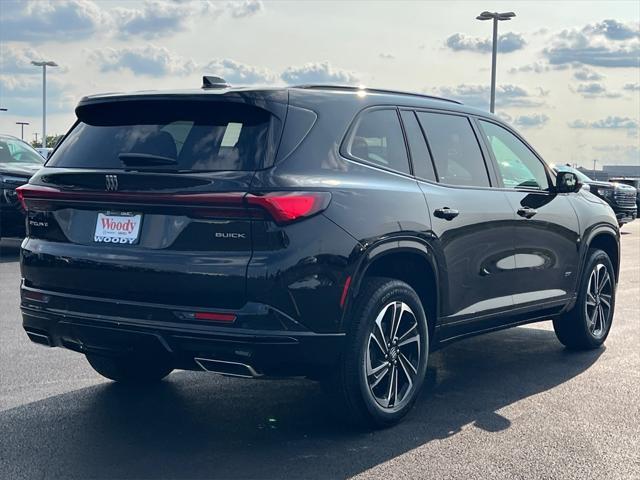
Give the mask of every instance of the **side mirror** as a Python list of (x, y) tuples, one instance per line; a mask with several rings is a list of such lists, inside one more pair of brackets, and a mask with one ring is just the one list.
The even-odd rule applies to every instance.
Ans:
[(561, 171), (557, 173), (556, 182), (556, 191), (559, 193), (572, 193), (577, 192), (583, 187), (576, 174), (572, 172), (567, 172)]

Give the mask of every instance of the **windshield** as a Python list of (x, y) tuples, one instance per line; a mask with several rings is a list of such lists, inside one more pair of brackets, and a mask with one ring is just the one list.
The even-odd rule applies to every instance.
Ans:
[(15, 165), (22, 166), (29, 165), (40, 166), (44, 164), (44, 158), (35, 150), (23, 141), (9, 137), (0, 137), (0, 166), (6, 166)]
[(122, 169), (134, 164), (139, 167), (154, 167), (160, 161), (163, 170), (188, 171), (241, 171), (258, 169), (268, 165), (275, 153), (279, 131), (279, 121), (267, 111), (254, 106), (236, 102), (154, 101), (147, 100), (100, 104), (80, 109), (79, 121), (50, 158), (47, 167)]
[(583, 173), (578, 170), (568, 166), (562, 165), (554, 167), (557, 172), (563, 171), (561, 172), (570, 172), (576, 174), (581, 183), (591, 182), (593, 180), (592, 179)]

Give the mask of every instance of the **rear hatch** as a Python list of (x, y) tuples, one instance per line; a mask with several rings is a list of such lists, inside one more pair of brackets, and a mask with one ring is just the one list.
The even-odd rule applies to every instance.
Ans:
[(286, 92), (244, 92), (220, 94), (99, 98), (83, 101), (76, 111), (79, 120), (54, 153), (46, 166), (21, 193), (28, 208), (28, 241), (24, 244), (22, 268), (26, 286), (90, 296), (176, 305), (228, 308), (238, 308), (245, 303), (246, 272), (252, 253), (252, 220), (265, 214), (244, 201), (256, 170), (267, 168), (272, 164), (280, 137), (286, 109)]

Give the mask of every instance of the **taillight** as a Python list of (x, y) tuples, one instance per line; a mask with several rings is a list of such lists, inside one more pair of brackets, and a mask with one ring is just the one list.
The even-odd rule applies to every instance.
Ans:
[[(16, 189), (18, 198), (25, 210), (31, 202), (46, 201), (71, 202), (107, 202), (111, 204), (138, 204), (169, 207), (173, 206), (188, 207), (196, 217), (232, 216), (234, 217), (245, 216), (256, 219), (255, 210), (258, 208), (268, 213), (276, 223), (282, 225), (308, 217), (327, 209), (331, 199), (330, 192), (276, 192), (254, 193), (234, 192), (178, 193), (118, 192), (66, 190), (45, 186), (26, 184)], [(255, 211), (243, 212), (235, 210), (244, 207), (253, 207)]]
[(269, 192), (262, 194), (249, 194), (245, 197), (245, 201), (251, 206), (257, 206), (266, 210), (277, 224), (282, 224), (290, 223), (297, 220), (311, 216), (324, 210), (328, 207), (331, 197), (330, 193), (326, 192)]

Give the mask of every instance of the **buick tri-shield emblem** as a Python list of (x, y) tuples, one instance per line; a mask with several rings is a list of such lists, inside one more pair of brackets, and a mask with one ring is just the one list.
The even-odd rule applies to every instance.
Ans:
[(116, 175), (105, 175), (105, 187), (107, 191), (117, 191), (118, 189), (118, 179)]

